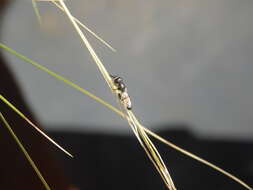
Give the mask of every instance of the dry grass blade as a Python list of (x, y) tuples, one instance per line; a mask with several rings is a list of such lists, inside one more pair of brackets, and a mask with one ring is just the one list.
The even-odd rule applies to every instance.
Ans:
[(69, 156), (73, 158), (73, 155), (71, 154), (63, 148), (57, 143), (47, 135), (38, 127), (31, 121), (19, 110), (4, 97), (1, 95), (0, 94), (0, 99), (14, 111), (27, 122), (36, 130), (42, 135), (49, 141), (53, 144), (58, 148)]
[(83, 33), (74, 19), (72, 15), (63, 1), (64, 0), (59, 0), (59, 2), (63, 8), (64, 10), (64, 11), (73, 25), (77, 32), (81, 38), (86, 48), (87, 48), (93, 59), (100, 71), (108, 85), (112, 90), (113, 84), (111, 78), (108, 72), (107, 71), (99, 58), (92, 47), (87, 39)]
[[(116, 49), (115, 49), (108, 43), (100, 37), (94, 32), (81, 22), (76, 18), (74, 17), (72, 18), (83, 28), (91, 34), (98, 40), (110, 49), (111, 51), (116, 52)], [(58, 1), (60, 0), (55, 1), (49, 0), (44, 0), (44, 2), (50, 2), (52, 3), (58, 8), (62, 11), (64, 12), (64, 10), (62, 6), (58, 4)], [(36, 3), (35, 5), (33, 1), (34, 7), (34, 9), (38, 18), (41, 18), (37, 15), (39, 15), (37, 7), (35, 9)], [(34, 1), (42, 1), (40, 0), (31, 0)], [(39, 19), (38, 19), (39, 21), (41, 20)]]
[[(73, 17), (74, 20), (82, 27), (90, 33), (97, 39), (110, 49), (114, 52), (116, 52), (116, 50), (108, 43), (100, 37), (90, 29), (77, 19), (78, 18)], [(55, 2), (57, 1), (50, 1), (61, 10), (64, 11), (64, 9), (57, 3)]]
[[(172, 190), (176, 190), (176, 188), (170, 175), (158, 151), (146, 134), (145, 131), (133, 114), (131, 111), (127, 111), (129, 116), (132, 118), (130, 119), (129, 120), (129, 124), (133, 130), (137, 138), (148, 156), (151, 161), (154, 165), (157, 170), (161, 176), (168, 189)], [(134, 123), (132, 122), (133, 120), (134, 122)]]
[[(145, 133), (132, 111), (127, 111), (128, 117), (130, 121), (129, 123), (132, 129), (134, 129), (135, 133), (136, 136), (139, 141), (150, 159), (160, 174), (166, 185), (170, 190), (176, 190), (176, 189), (167, 169), (159, 153), (151, 141)], [(105, 68), (101, 61), (98, 57), (90, 44), (87, 39), (82, 32), (75, 21), (72, 15), (65, 4), (62, 0), (59, 1), (65, 12), (69, 18), (71, 22), (80, 36), (85, 45), (92, 56), (96, 64), (108, 85), (113, 94), (114, 92), (115, 87), (110, 76), (108, 72)]]
[(11, 127), (1, 112), (0, 113), (0, 118), (4, 124), (4, 125), (10, 133), (13, 138), (18, 145), (18, 146), (21, 150), (32, 167), (41, 181), (44, 186), (46, 190), (51, 190), (49, 186), (39, 170), (34, 162), (27, 151), (26, 150), (18, 138), (15, 134)]
[(143, 127), (144, 129), (147, 133), (155, 138), (161, 142), (184, 154), (208, 166), (221, 173), (230, 178), (236, 182), (240, 184), (245, 187), (245, 188), (249, 190), (253, 190), (253, 188), (246, 184), (246, 183), (239, 179), (235, 176), (219, 167), (205, 160), (194, 154), (189, 152), (184, 149), (181, 148), (169, 141), (161, 137), (144, 127)]
[[(97, 102), (101, 103), (104, 106), (108, 108), (123, 118), (130, 122), (128, 115), (127, 115), (110, 104), (102, 99), (96, 96), (90, 92), (84, 89), (60, 75), (54, 72), (34, 61), (27, 57), (23, 55), (22, 55), (14, 50), (1, 43), (0, 44), (0, 48), (1, 48), (16, 56), (26, 62), (34, 66), (40, 70), (47, 73), (57, 79), (63, 82), (78, 91), (88, 96), (93, 99)], [(199, 157), (189, 152), (184, 149), (179, 147), (149, 130), (143, 126), (142, 127), (147, 133), (155, 138), (159, 141), (182, 153), (190, 157), (195, 160), (200, 162), (208, 166), (230, 178), (238, 183), (242, 185), (249, 190), (253, 190), (253, 188), (248, 185), (244, 182), (230, 173)]]
[(37, 18), (40, 25), (41, 25), (41, 18), (38, 7), (37, 6), (36, 0), (32, 0), (32, 5)]

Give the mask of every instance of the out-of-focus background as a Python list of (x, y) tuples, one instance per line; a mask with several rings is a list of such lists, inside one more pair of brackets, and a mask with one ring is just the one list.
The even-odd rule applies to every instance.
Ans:
[[(134, 111), (142, 123), (178, 145), (214, 163), (239, 177), (252, 186), (253, 172), (252, 142), (253, 132), (253, 101), (252, 74), (253, 46), (252, 1), (221, 0), (141, 1), (77, 0), (65, 1), (74, 15), (117, 49), (116, 53), (112, 52), (90, 35), (86, 33), (92, 45), (111, 74), (120, 75), (125, 79), (132, 102)], [(117, 115), (93, 100), (70, 88), (61, 82), (2, 50), (0, 54), (0, 93), (41, 126), (46, 129), (54, 139), (74, 154), (75, 158), (71, 160), (65, 157), (30, 127), (4, 104), (0, 102), (0, 108), (9, 121), (53, 189), (69, 190), (71, 184), (79, 188), (92, 190), (103, 189), (117, 190), (142, 189), (165, 189), (164, 184), (134, 137), (126, 123)], [(38, 2), (42, 20), (41, 27), (38, 23), (30, 0), (10, 1), (6, 9), (1, 11), (1, 41), (5, 44), (67, 78), (116, 106), (115, 99), (111, 94), (89, 54), (80, 42), (79, 38), (65, 15), (48, 2)], [(161, 144), (154, 140), (173, 178), (178, 189), (225, 189), (236, 190), (244, 188), (226, 177)], [(1, 188), (14, 190), (25, 189), (45, 190), (0, 121), (0, 148), (4, 152), (0, 162), (0, 180)]]
[[(103, 1), (99, 0), (87, 1), (66, 1), (73, 14), (118, 50), (115, 54), (111, 52), (89, 34), (89, 39), (108, 70), (113, 74), (121, 75), (126, 81), (133, 104), (133, 109), (142, 122), (149, 128), (161, 128), (169, 123), (181, 123), (186, 124), (195, 132), (213, 137), (234, 137), (253, 138), (253, 132), (253, 90), (252, 85), (253, 77), (252, 73), (253, 69), (253, 34), (252, 11), (253, 1), (222, 0), (205, 1), (201, 0), (161, 1)], [(18, 51), (68, 78), (88, 90), (110, 102), (115, 103), (106, 85), (86, 49), (82, 47), (79, 37), (64, 14), (48, 2), (39, 2), (38, 6), (42, 17), (42, 23), (40, 27), (33, 11), (30, 1), (14, 1), (9, 7), (3, 20), (1, 40)], [(62, 129), (71, 130), (96, 131), (108, 133), (125, 133), (129, 131), (127, 125), (116, 115), (102, 106), (42, 72), (6, 53), (6, 55), (22, 86), (27, 100), (38, 117), (45, 126), (54, 126), (54, 130)], [(74, 124), (74, 128), (70, 129), (66, 128), (70, 124)], [(84, 124), (91, 127), (83, 127)]]
[[(105, 65), (111, 73), (122, 76), (126, 81), (133, 104), (133, 109), (146, 126), (152, 128), (161, 127), (165, 124), (179, 122), (189, 125), (191, 130), (210, 136), (220, 136), (253, 138), (253, 132), (253, 90), (252, 85), (253, 77), (252, 73), (253, 69), (253, 35), (252, 10), (253, 2), (249, 1), (223, 0), (205, 1), (200, 0), (174, 1), (106, 1), (97, 0), (93, 1), (66, 1), (75, 16), (109, 42), (118, 51), (114, 54), (88, 34), (90, 41)], [(82, 47), (79, 37), (64, 14), (48, 2), (38, 2), (42, 18), (42, 24), (40, 28), (33, 11), (30, 1), (15, 1), (11, 5), (3, 20), (1, 40), (13, 48), (53, 70), (65, 76), (83, 87), (110, 102), (114, 101), (106, 85), (86, 49)], [(129, 132), (129, 130), (118, 116), (92, 100), (69, 88), (60, 82), (28, 65), (8, 54), (7, 56), (22, 86), (27, 100), (42, 122), (47, 126), (58, 126), (54, 129), (66, 126), (71, 123), (78, 127), (68, 130), (87, 130), (111, 133)], [(83, 124), (93, 127), (82, 128)]]

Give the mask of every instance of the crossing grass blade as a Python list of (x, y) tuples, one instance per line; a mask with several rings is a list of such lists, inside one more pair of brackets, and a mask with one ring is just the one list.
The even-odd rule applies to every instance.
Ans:
[(63, 148), (57, 143), (46, 134), (37, 126), (30, 120), (19, 110), (4, 97), (0, 94), (0, 100), (1, 100), (7, 105), (21, 117), (31, 126), (42, 135), (49, 141), (58, 148), (62, 151), (69, 156), (73, 158), (73, 155), (71, 154)]
[[(104, 40), (89, 28), (85, 25), (79, 20), (73, 16), (73, 18), (78, 24), (92, 35), (99, 41), (102, 43), (111, 50), (111, 51), (116, 52), (116, 49), (112, 47), (109, 43)], [(54, 0), (56, 1), (50, 0), (32, 0), (33, 5), (36, 15), (38, 19), (39, 23), (41, 23), (41, 19), (38, 8), (37, 7), (36, 1), (52, 2), (51, 3), (53, 4), (62, 11), (64, 12), (65, 11), (62, 6), (57, 2), (60, 0)]]
[[(10, 48), (2, 43), (0, 43), (0, 48), (1, 48), (10, 53), (16, 56), (27, 63), (28, 63), (32, 65), (42, 71), (47, 73), (53, 77), (59, 80), (78, 91), (88, 96), (117, 114), (124, 119), (126, 119), (129, 123), (130, 121), (128, 115), (127, 115), (104, 100), (93, 94), (87, 90), (81, 87), (62, 76), (58, 74), (43, 66), (27, 57)], [(182, 148), (163, 138), (143, 126), (142, 127), (146, 132), (147, 133), (162, 143), (180, 152), (201, 163), (210, 167), (219, 172), (238, 183), (243, 186), (247, 189), (249, 190), (253, 190), (253, 188), (251, 187), (243, 181), (234, 175), (209, 162), (207, 160), (203, 159), (196, 155), (191, 153), (188, 151)]]
[(14, 131), (13, 131), (11, 127), (1, 112), (0, 113), (0, 121), (1, 119), (4, 125), (11, 135), (17, 144), (20, 149), (23, 153), (26, 158), (31, 166), (34, 170), (40, 180), (44, 186), (46, 190), (51, 190), (51, 188), (49, 186), (41, 173), (32, 159), (29, 154), (24, 147), (19, 139), (16, 135)]

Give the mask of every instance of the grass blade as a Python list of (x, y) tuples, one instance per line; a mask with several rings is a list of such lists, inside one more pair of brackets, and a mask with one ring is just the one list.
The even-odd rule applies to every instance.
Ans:
[(253, 188), (248, 185), (244, 182), (235, 176), (219, 167), (211, 163), (206, 160), (205, 160), (194, 154), (189, 152), (182, 148), (163, 138), (151, 131), (146, 128), (143, 129), (147, 132), (147, 133), (155, 138), (161, 142), (182, 153), (199, 162), (219, 172), (223, 174), (229, 178), (230, 178), (236, 182), (243, 186), (247, 189), (249, 190), (253, 190)]
[[(73, 18), (80, 26), (86, 30), (91, 34), (98, 40), (110, 49), (112, 50), (110, 51), (116, 52), (116, 49), (115, 49), (108, 43), (100, 37), (85, 25), (76, 18), (74, 16)], [(52, 3), (57, 7), (64, 12), (64, 10), (62, 6), (60, 5), (55, 1), (49, 1)]]
[(18, 146), (23, 153), (30, 164), (36, 173), (40, 180), (44, 186), (46, 190), (51, 190), (49, 186), (39, 170), (34, 162), (27, 151), (26, 150), (18, 138), (15, 134), (11, 127), (1, 112), (0, 113), (0, 118), (4, 124), (4, 125), (7, 129), (15, 141), (18, 145)]
[(97, 66), (104, 78), (106, 82), (110, 88), (111, 89), (113, 88), (113, 84), (110, 76), (108, 72), (107, 71), (99, 58), (91, 45), (83, 33), (74, 19), (72, 15), (65, 4), (63, 0), (59, 0), (60, 5), (63, 7), (65, 13), (74, 27), (81, 39), (85, 46), (88, 50)]
[[(171, 190), (176, 190), (176, 189), (168, 171), (159, 153), (155, 147), (142, 128), (132, 111), (126, 111), (127, 114), (130, 122), (129, 123), (130, 127), (133, 129), (136, 136), (148, 156), (155, 167), (158, 171), (167, 187)], [(91, 55), (94, 61), (99, 69), (101, 73), (108, 85), (112, 93), (115, 94), (115, 91), (112, 89), (115, 89), (114, 83), (113, 83), (111, 78), (108, 72), (101, 61), (88, 41), (78, 26), (72, 15), (65, 4), (62, 0), (59, 1), (59, 2), (65, 11), (66, 14), (84, 43)], [(124, 108), (125, 110), (125, 105)]]
[(23, 55), (12, 49), (0, 42), (0, 48), (1, 48), (10, 53), (16, 56), (27, 63), (31, 64), (32, 65), (38, 69), (44, 72), (61, 81), (84, 94), (90, 97), (96, 101), (102, 104), (123, 117), (124, 117), (124, 114), (116, 108), (100, 98), (96, 96), (90, 92), (82, 88), (76, 84), (67, 79), (60, 75), (55, 72), (54, 72), (29, 58)]
[(36, 130), (42, 135), (49, 141), (53, 144), (58, 148), (69, 156), (73, 158), (73, 155), (71, 154), (63, 148), (57, 143), (47, 135), (38, 127), (30, 120), (19, 110), (4, 97), (1, 95), (0, 94), (0, 99), (14, 111), (28, 123)]
[(38, 7), (36, 1), (37, 0), (32, 0), (32, 5), (36, 16), (39, 23), (40, 26), (41, 24), (41, 18)]
[[(96, 38), (98, 40), (111, 50), (111, 51), (116, 52), (116, 49), (115, 49), (108, 43), (100, 37), (94, 32), (81, 22), (76, 18), (72, 16), (75, 21), (83, 28)], [(60, 0), (31, 0), (33, 1), (39, 1), (50, 2), (52, 3), (58, 8), (62, 11), (65, 12), (65, 11), (62, 6), (58, 4), (58, 1)], [(37, 13), (39, 16), (38, 10), (36, 7), (35, 9), (36, 5), (37, 4), (33, 4), (35, 5), (33, 6), (37, 16)], [(36, 16), (39, 18), (41, 17)], [(32, 2), (34, 3), (36, 2)]]

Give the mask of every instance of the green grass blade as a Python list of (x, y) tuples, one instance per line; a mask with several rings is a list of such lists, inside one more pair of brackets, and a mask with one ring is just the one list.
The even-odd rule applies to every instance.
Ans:
[(39, 170), (34, 162), (27, 151), (26, 150), (18, 138), (15, 134), (15, 132), (14, 132), (9, 124), (1, 112), (0, 113), (0, 118), (4, 124), (4, 125), (7, 129), (17, 144), (20, 149), (23, 153), (30, 164), (36, 173), (40, 180), (44, 186), (46, 190), (51, 190), (49, 186)]
[(29, 124), (49, 141), (58, 148), (62, 151), (69, 156), (73, 158), (73, 155), (71, 154), (63, 148), (51, 138), (46, 134), (37, 126), (30, 120), (18, 109), (4, 97), (0, 94), (0, 100), (1, 100), (7, 105)]
[(68, 85), (84, 94), (85, 94), (93, 99), (98, 102), (102, 104), (110, 109), (123, 117), (124, 117), (124, 114), (116, 108), (100, 98), (96, 96), (90, 92), (82, 88), (76, 84), (67, 79), (60, 75), (52, 71), (36, 62), (25, 56), (19, 53), (5, 45), (1, 43), (0, 44), (0, 48), (1, 48), (16, 56), (26, 62), (47, 73), (57, 79), (63, 82)]

